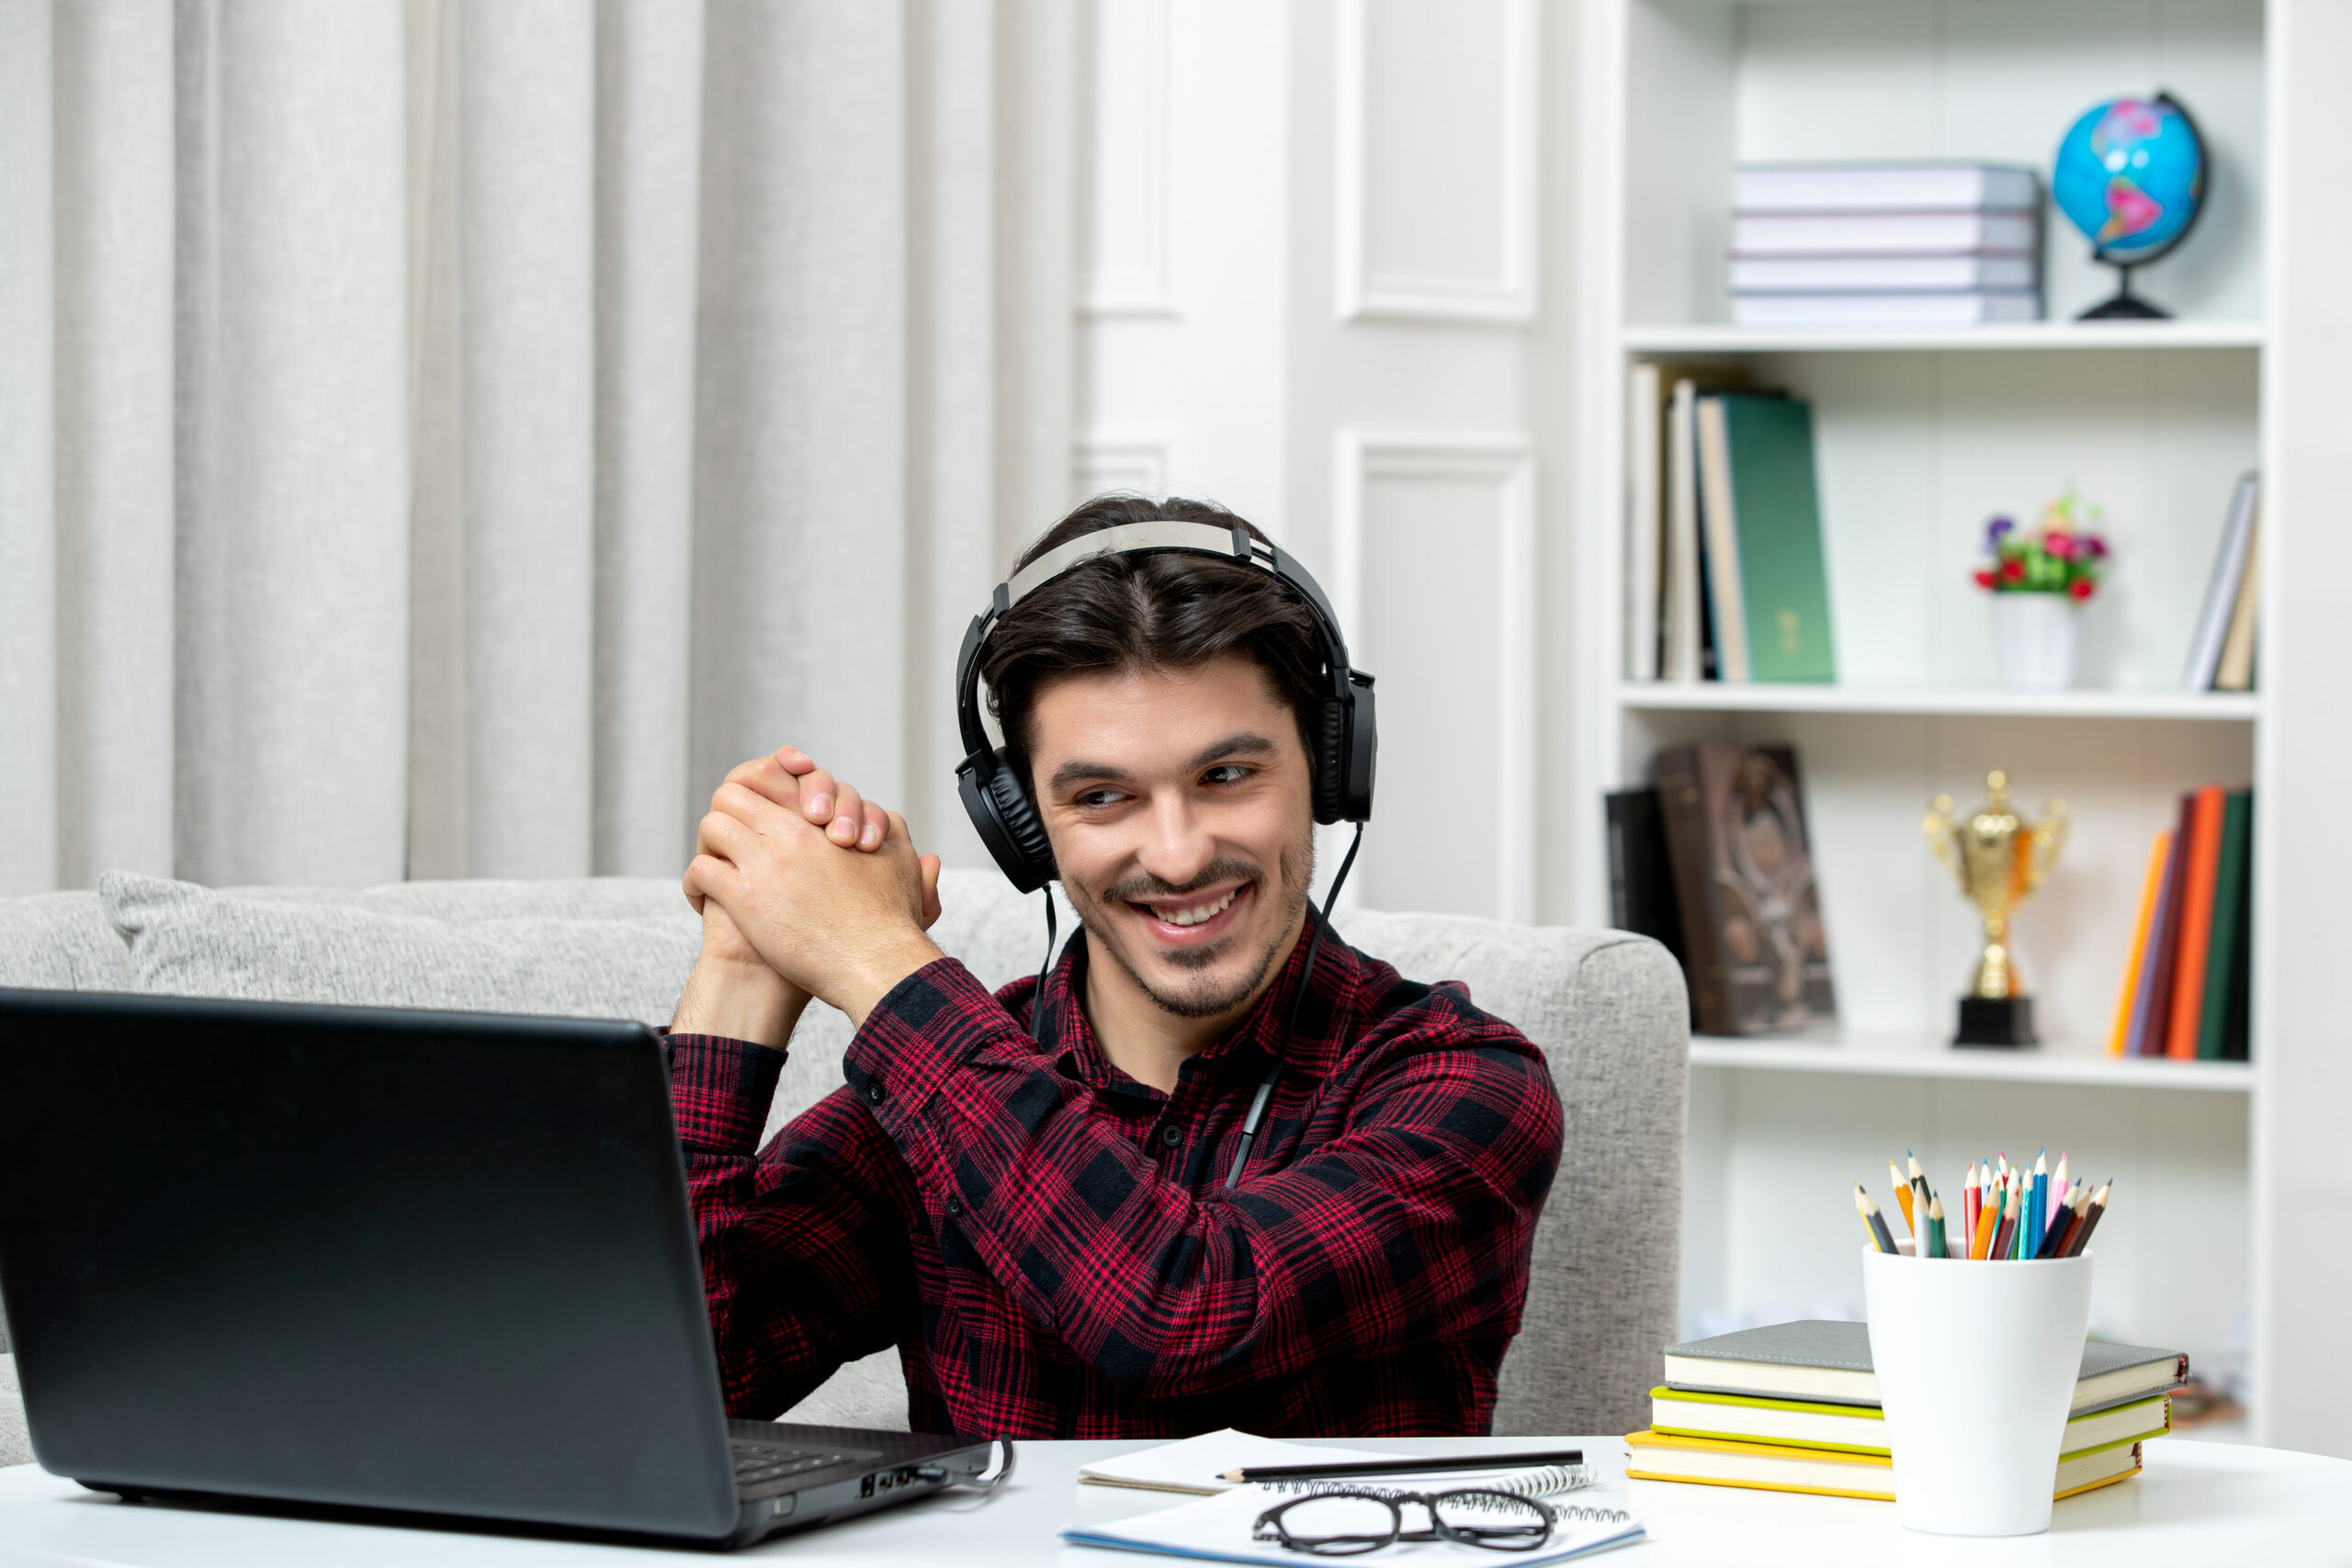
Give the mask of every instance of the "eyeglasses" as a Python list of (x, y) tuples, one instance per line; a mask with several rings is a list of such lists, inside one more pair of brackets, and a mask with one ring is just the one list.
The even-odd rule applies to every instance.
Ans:
[[(1541, 1501), (1491, 1490), (1462, 1489), (1431, 1495), (1408, 1492), (1331, 1491), (1293, 1498), (1262, 1512), (1255, 1522), (1253, 1540), (1279, 1543), (1293, 1551), (1325, 1556), (1356, 1555), (1376, 1551), (1396, 1543), (1442, 1540), (1503, 1551), (1527, 1551), (1544, 1545), (1554, 1529), (1555, 1512)], [(1404, 1506), (1425, 1508), (1430, 1522), (1428, 1529), (1405, 1529)]]

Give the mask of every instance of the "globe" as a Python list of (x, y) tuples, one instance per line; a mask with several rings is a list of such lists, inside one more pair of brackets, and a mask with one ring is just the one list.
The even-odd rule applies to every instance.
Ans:
[(2131, 296), (2130, 270), (2166, 254), (2187, 235), (2201, 208), (2208, 165), (2199, 133), (2184, 107), (2161, 92), (2152, 98), (2120, 97), (2094, 106), (2073, 124), (2057, 148), (2051, 189), (2056, 205), (2091, 243), (2094, 257), (2122, 269), (2119, 295), (2085, 314), (2086, 319), (2102, 316), (2160, 317), (2164, 312)]

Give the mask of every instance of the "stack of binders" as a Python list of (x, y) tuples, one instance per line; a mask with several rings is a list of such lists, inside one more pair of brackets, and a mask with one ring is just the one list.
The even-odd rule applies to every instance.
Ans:
[[(1867, 1325), (1807, 1320), (1747, 1330), (1668, 1348), (1665, 1354), (1666, 1383), (1653, 1390), (1653, 1426), (1627, 1436), (1627, 1477), (1889, 1500), (1894, 1496), (1891, 1452), (1870, 1355)], [(2142, 1468), (2142, 1441), (2171, 1431), (2170, 1392), (2188, 1377), (2185, 1353), (2088, 1342), (2053, 1482), (2053, 1495), (2061, 1498), (2128, 1479)]]
[(2041, 196), (2038, 176), (2030, 168), (1963, 163), (1747, 164), (1736, 170), (1730, 283), (1736, 323), (1742, 327), (1931, 329), (2031, 321), (2041, 319)]

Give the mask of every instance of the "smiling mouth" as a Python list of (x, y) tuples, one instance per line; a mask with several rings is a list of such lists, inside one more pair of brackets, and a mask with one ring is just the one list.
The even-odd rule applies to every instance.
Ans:
[(1253, 885), (1246, 882), (1214, 895), (1196, 894), (1175, 899), (1124, 900), (1159, 942), (1173, 945), (1194, 945), (1215, 940), (1232, 925), (1241, 908), (1246, 908)]

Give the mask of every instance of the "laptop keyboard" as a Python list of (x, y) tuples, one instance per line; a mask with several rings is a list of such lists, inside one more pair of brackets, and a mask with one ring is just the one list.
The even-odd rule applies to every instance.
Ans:
[(853, 1465), (872, 1455), (831, 1450), (797, 1448), (752, 1441), (730, 1440), (734, 1476), (739, 1488), (763, 1486), (831, 1467)]

